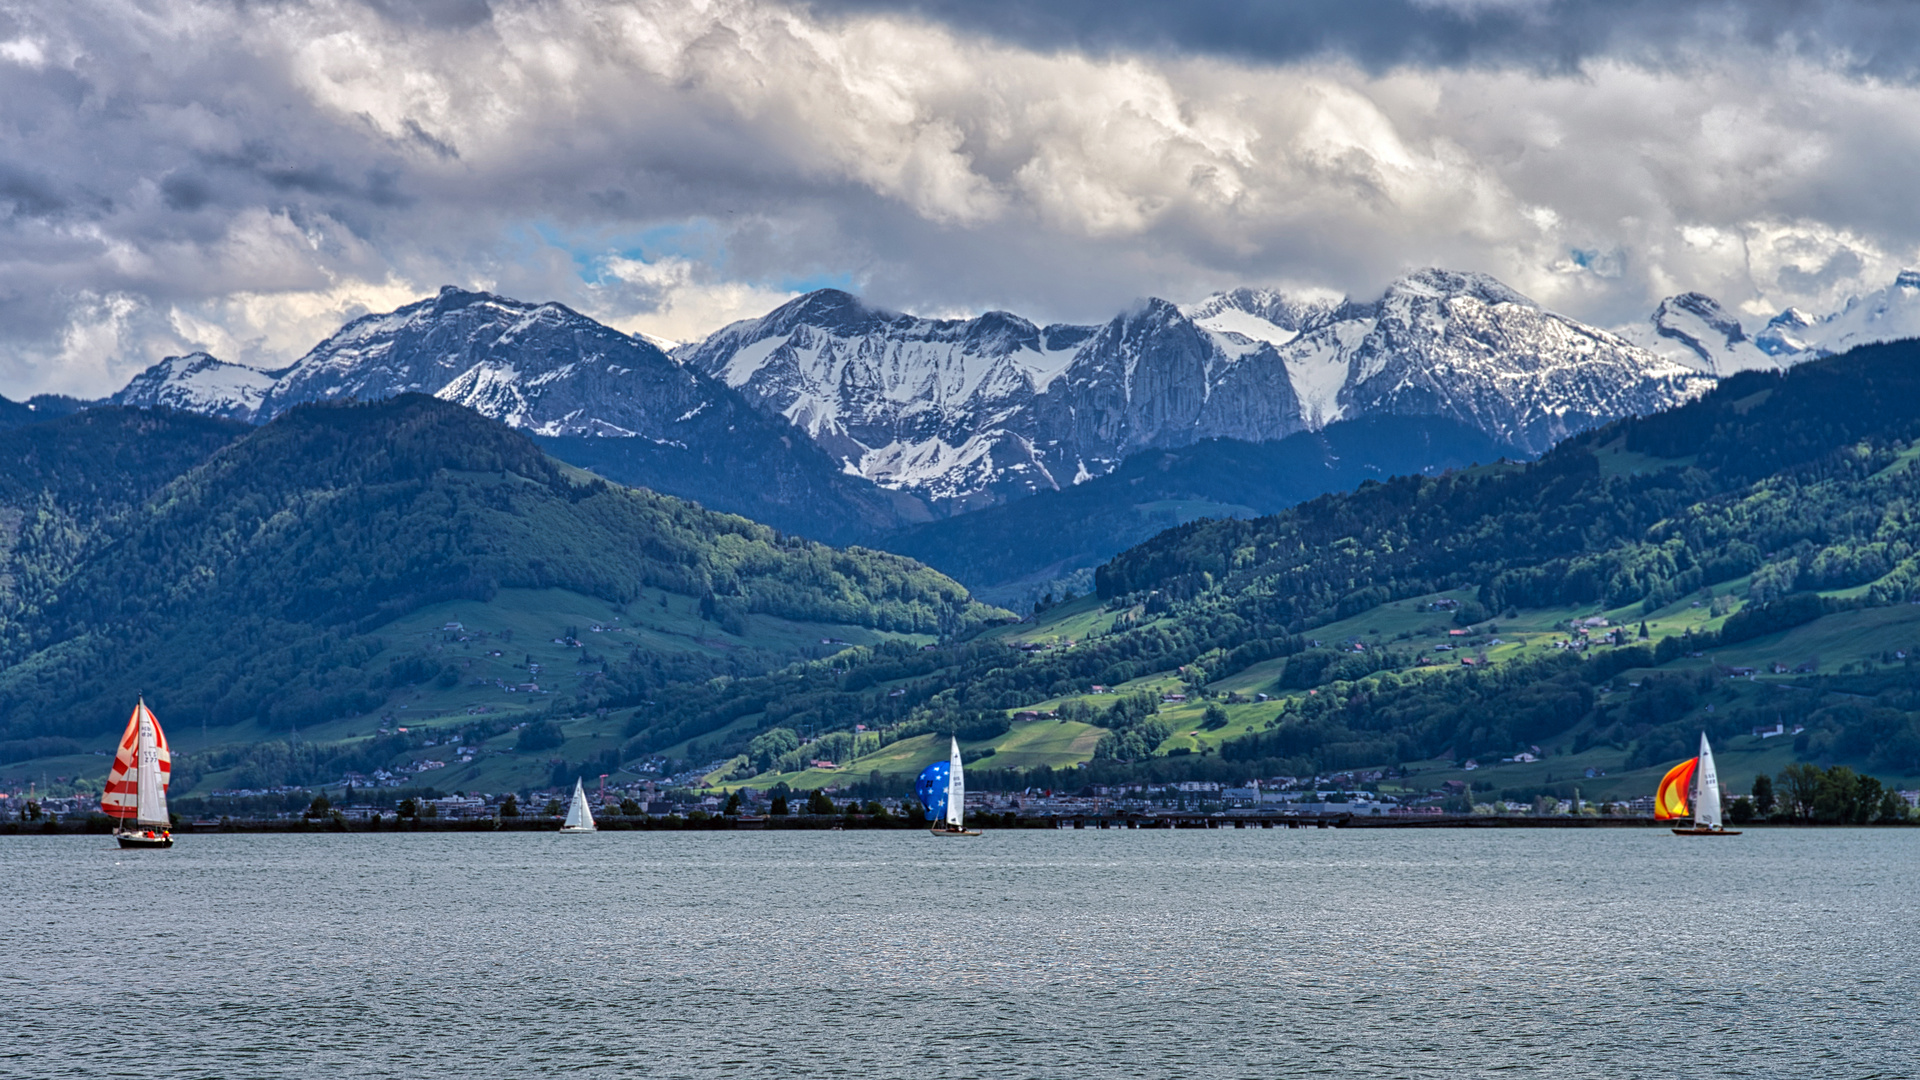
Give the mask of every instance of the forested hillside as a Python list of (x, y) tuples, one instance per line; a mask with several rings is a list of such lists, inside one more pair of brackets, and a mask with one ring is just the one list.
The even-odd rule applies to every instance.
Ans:
[(1586, 602), (1662, 604), (1695, 589), (1759, 573), (1764, 602), (1786, 592), (1875, 584), (1882, 599), (1904, 599), (1916, 576), (1904, 508), (1905, 471), (1886, 472), (1920, 431), (1920, 345), (1900, 343), (1865, 348), (1841, 358), (1778, 375), (1749, 374), (1730, 379), (1701, 401), (1653, 418), (1624, 421), (1567, 441), (1534, 465), (1472, 470), (1440, 478), (1399, 478), (1256, 521), (1209, 521), (1172, 530), (1116, 558), (1097, 575), (1103, 597), (1159, 588), (1184, 596), (1210, 592), (1241, 597), (1275, 617), (1306, 619), (1462, 585), (1474, 585), (1489, 608)]
[[(249, 722), (280, 728), (369, 712), (400, 688), (462, 673), (387, 642), (382, 627), (422, 607), (521, 590), (563, 590), (619, 607), (644, 595), (666, 608), (671, 596), (687, 597), (733, 655), (751, 651), (745, 634), (754, 617), (865, 627), (893, 633), (962, 635), (991, 615), (951, 580), (896, 555), (830, 548), (664, 496), (618, 487), (555, 463), (523, 436), (459, 406), (410, 394), (372, 405), (330, 404), (299, 408), (218, 450), (238, 429), (222, 422), (116, 410), (91, 412), (70, 423), (179, 426), (204, 434), (181, 455), (206, 459), (148, 495), (129, 479), (101, 494), (110, 507), (141, 503), (110, 526), (76, 538), (79, 552), (44, 561), (45, 581), (30, 582), (23, 599), (36, 607), (0, 653), (0, 738), (92, 734), (114, 727), (139, 690), (177, 726)], [(629, 662), (553, 708), (591, 709), (600, 697), (638, 693), (669, 678), (700, 678), (742, 669), (739, 664), (681, 663), (635, 650)], [(84, 428), (23, 428), (15, 437), (80, 439)], [(76, 475), (104, 474), (72, 455)], [(62, 474), (49, 469), (48, 490), (58, 490)]]
[[(1728, 737), (1768, 720), (1809, 726), (1794, 752), (1842, 757), (1905, 776), (1920, 775), (1920, 681), (1913, 677), (1920, 625), (1904, 615), (1920, 593), (1920, 447), (1920, 345), (1874, 346), (1782, 375), (1740, 375), (1700, 401), (1653, 418), (1621, 422), (1565, 443), (1534, 464), (1496, 464), (1435, 477), (1401, 477), (1260, 519), (1199, 521), (1166, 532), (1099, 569), (1099, 598), (935, 656), (877, 651), (790, 675), (675, 691), (632, 721), (638, 750), (707, 735), (703, 753), (740, 753), (735, 776), (777, 767), (759, 734), (864, 724), (871, 733), (847, 743), (847, 762), (858, 769), (892, 740), (949, 729), (989, 750), (1009, 737), (1009, 710), (1042, 710), (1104, 730), (1087, 777), (1294, 773), (1504, 753), (1554, 741), (1565, 754), (1610, 747), (1612, 767), (1643, 768), (1682, 751), (1701, 728)], [(1777, 662), (1783, 674), (1766, 683), (1725, 678)], [(1137, 688), (1158, 704), (1142, 712), (1127, 693)]]
[(138, 510), (156, 491), (249, 430), (244, 425), (197, 415), (116, 408), (103, 408), (0, 431), (0, 460), (8, 465), (0, 474), (0, 657), (26, 649), (34, 628), (45, 615), (43, 605), (55, 598), (83, 555)]
[(1089, 591), (1095, 566), (1172, 526), (1201, 517), (1254, 516), (1275, 512), (1327, 492), (1349, 490), (1366, 480), (1443, 471), (1525, 454), (1464, 425), (1438, 417), (1374, 418), (1335, 423), (1321, 430), (1261, 444), (1218, 438), (1181, 448), (1149, 451), (1131, 456), (1111, 473), (1056, 491), (1046, 491), (1012, 503), (932, 522), (879, 539), (879, 546), (917, 558), (961, 580), (982, 596), (1026, 610), (1047, 592)]

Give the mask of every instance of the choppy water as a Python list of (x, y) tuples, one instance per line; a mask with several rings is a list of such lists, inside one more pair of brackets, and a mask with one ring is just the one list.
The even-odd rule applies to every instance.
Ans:
[(171, 853), (120, 853), (105, 837), (1, 838), (0, 1075), (226, 1077), (1177, 1077), (1546, 1075), (1576, 1077), (1913, 1076), (1920, 1067), (1920, 831), (1761, 831), (1705, 842), (1648, 831), (999, 832), (971, 841), (892, 833), (185, 836)]

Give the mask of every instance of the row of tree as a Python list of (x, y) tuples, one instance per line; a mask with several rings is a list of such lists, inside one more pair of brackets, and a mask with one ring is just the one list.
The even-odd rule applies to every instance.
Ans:
[(1727, 809), (1728, 820), (1738, 823), (1769, 819), (1841, 824), (1891, 823), (1909, 820), (1912, 810), (1901, 796), (1873, 776), (1861, 775), (1845, 765), (1836, 765), (1823, 769), (1811, 763), (1795, 763), (1785, 768), (1776, 779), (1763, 774), (1756, 777), (1750, 794), (1736, 798)]

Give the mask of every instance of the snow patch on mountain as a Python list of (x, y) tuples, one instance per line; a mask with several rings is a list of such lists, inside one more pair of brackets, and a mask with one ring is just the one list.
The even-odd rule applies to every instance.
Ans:
[(1428, 269), (1395, 281), (1378, 300), (1362, 303), (1288, 303), (1274, 294), (1248, 290), (1219, 294), (1187, 309), (1220, 326), (1234, 310), (1258, 317), (1291, 334), (1277, 346), (1307, 428), (1371, 414), (1440, 415), (1459, 420), (1507, 442), (1536, 451), (1579, 428), (1620, 416), (1667, 407), (1703, 390), (1708, 381), (1613, 336), (1551, 312), (1488, 275)]
[(676, 351), (675, 358), (739, 391), (764, 412), (785, 418), (858, 474), (895, 490), (912, 490), (945, 499), (965, 499), (978, 493), (970, 485), (1007, 482), (1054, 486), (1022, 431), (1006, 427), (1070, 368), (1087, 329), (1067, 326), (1041, 328), (1007, 312), (991, 312), (970, 320), (931, 320), (874, 308), (839, 290), (822, 290), (793, 300), (761, 318), (733, 323), (699, 343)]
[(110, 404), (140, 407), (163, 407), (242, 420), (253, 420), (266, 394), (275, 385), (275, 374), (239, 364), (223, 361), (201, 351), (184, 356), (167, 357), (138, 374), (124, 387), (108, 399)]
[(1300, 400), (1306, 427), (1317, 430), (1343, 418), (1345, 409), (1340, 397), (1349, 380), (1351, 355), (1364, 341), (1372, 326), (1363, 320), (1349, 320), (1331, 325), (1314, 339), (1287, 350), (1283, 357), (1296, 394)]
[(1920, 270), (1908, 269), (1902, 271), (1888, 287), (1849, 300), (1843, 308), (1807, 328), (1808, 351), (1821, 355), (1837, 354), (1863, 344), (1920, 337)]

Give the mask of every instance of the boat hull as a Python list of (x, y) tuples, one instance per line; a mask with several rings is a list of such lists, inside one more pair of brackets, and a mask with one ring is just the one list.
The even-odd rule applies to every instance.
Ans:
[(593, 833), (597, 831), (595, 827), (572, 826), (562, 826), (558, 831), (563, 834), (584, 834)]
[(1685, 836), (1737, 836), (1742, 834), (1739, 830), (1718, 829), (1699, 827), (1676, 827), (1671, 830), (1673, 834)]
[(120, 848), (129, 850), (140, 849), (170, 849), (174, 843), (170, 833), (134, 832), (116, 831), (114, 835)]
[(932, 836), (943, 837), (978, 837), (982, 833), (978, 830), (958, 829), (950, 828), (937, 828), (929, 830)]

